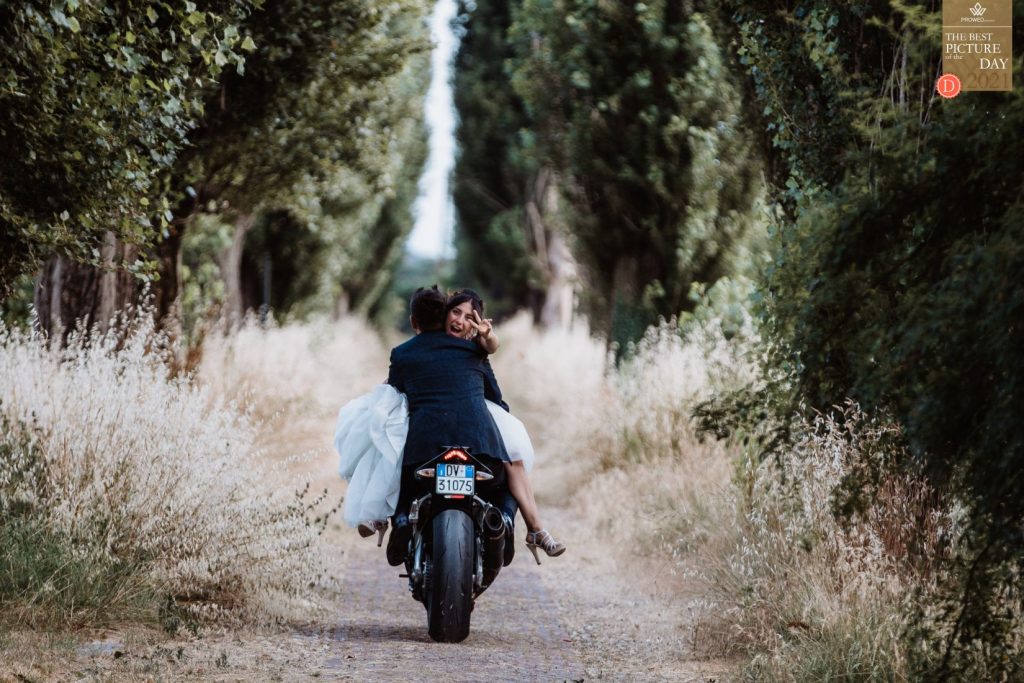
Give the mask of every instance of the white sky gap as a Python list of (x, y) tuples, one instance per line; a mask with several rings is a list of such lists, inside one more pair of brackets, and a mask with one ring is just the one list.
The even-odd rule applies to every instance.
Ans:
[(452, 258), (454, 254), (453, 238), (454, 228), (454, 206), (450, 189), (450, 180), (455, 160), (455, 137), (456, 115), (454, 107), (452, 85), (454, 56), (459, 44), (452, 30), (452, 23), (457, 13), (457, 0), (438, 0), (430, 19), (431, 37), (434, 45), (431, 57), (431, 78), (425, 104), (425, 119), (429, 134), (429, 149), (427, 162), (418, 184), (419, 193), (413, 207), (414, 226), (406, 246), (408, 251), (417, 256), (432, 258)]

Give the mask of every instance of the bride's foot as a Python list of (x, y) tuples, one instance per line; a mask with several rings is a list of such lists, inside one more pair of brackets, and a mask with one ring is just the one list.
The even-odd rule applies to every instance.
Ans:
[(381, 547), (385, 533), (388, 527), (388, 520), (369, 520), (358, 523), (357, 530), (361, 537), (366, 538), (371, 536), (376, 532), (378, 535), (378, 540), (377, 547)]
[(526, 538), (526, 544), (528, 548), (532, 553), (538, 565), (541, 564), (537, 551), (538, 547), (542, 550), (550, 557), (556, 557), (564, 553), (566, 549), (565, 545), (555, 539), (550, 533), (543, 529), (527, 533)]

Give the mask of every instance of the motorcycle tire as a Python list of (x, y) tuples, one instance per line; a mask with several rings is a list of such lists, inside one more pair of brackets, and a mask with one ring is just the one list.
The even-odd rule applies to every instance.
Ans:
[(449, 509), (443, 511), (433, 519), (433, 531), (431, 583), (427, 608), (429, 636), (437, 642), (460, 642), (468, 636), (470, 628), (470, 616), (473, 604), (473, 577), (474, 525), (469, 515), (460, 510)]

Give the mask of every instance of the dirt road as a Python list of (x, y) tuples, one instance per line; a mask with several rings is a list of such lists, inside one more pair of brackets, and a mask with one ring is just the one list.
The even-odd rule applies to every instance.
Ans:
[(728, 680), (729, 663), (692, 661), (689, 657), (690, 630), (684, 580), (667, 570), (616, 552), (589, 539), (583, 523), (566, 510), (551, 512), (552, 528), (562, 529), (570, 551), (537, 567), (523, 545), (521, 529), (516, 558), (476, 605), (470, 637), (461, 644), (434, 644), (427, 635), (425, 609), (411, 598), (397, 568), (388, 567), (374, 541), (360, 539), (353, 530), (335, 527), (328, 533), (340, 582), (336, 591), (320, 596), (311, 608), (323, 616), (304, 625), (285, 629), (205, 629), (197, 636), (168, 637), (158, 630), (132, 627), (49, 641), (38, 634), (9, 634), (3, 648), (8, 661), (0, 662), (0, 681), (447, 681), (652, 681), (709, 682)]
[(619, 556), (586, 537), (584, 524), (564, 510), (551, 512), (552, 528), (562, 529), (570, 551), (538, 567), (522, 545), (521, 530), (516, 559), (481, 599), (474, 612), (470, 637), (462, 644), (436, 644), (427, 637), (425, 610), (411, 598), (397, 568), (390, 568), (373, 541), (360, 539), (352, 530), (335, 527), (330, 533), (341, 581), (336, 594), (322, 597), (325, 617), (300, 627), (282, 630), (208, 630), (195, 637), (170, 638), (153, 630), (128, 629), (93, 635), (84, 642), (42, 645), (37, 641), (26, 641), (20, 661), (0, 666), (0, 680), (23, 681), (80, 680), (171, 681), (654, 681), (707, 682), (728, 680), (728, 663), (690, 661), (688, 651), (687, 601), (678, 576), (629, 556)]
[(435, 644), (426, 633), (425, 610), (411, 598), (397, 568), (386, 567), (381, 552), (370, 541), (355, 544), (347, 562), (342, 600), (351, 609), (321, 635), (333, 644), (331, 657), (324, 663), (324, 674), (344, 680), (395, 680), (433, 679), (447, 681), (552, 680), (582, 680), (587, 675), (572, 646), (572, 640), (552, 604), (551, 592), (521, 557), (502, 573), (496, 584), (483, 595), (473, 613), (471, 636), (462, 644)]
[[(543, 681), (642, 680), (705, 681), (722, 680), (723, 666), (686, 661), (686, 633), (679, 628), (672, 610), (681, 607), (676, 601), (658, 605), (656, 578), (645, 576), (641, 586), (632, 586), (608, 570), (613, 562), (599, 560), (589, 543), (578, 542), (570, 553), (537, 566), (519, 539), (516, 559), (479, 601), (473, 615), (471, 636), (462, 644), (434, 644), (426, 634), (425, 610), (410, 597), (397, 570), (386, 566), (381, 551), (370, 541), (355, 541), (348, 546), (342, 602), (349, 608), (336, 623), (314, 637), (330, 643), (330, 655), (323, 661), (323, 676), (336, 680)], [(568, 514), (558, 514), (559, 527), (568, 529)]]

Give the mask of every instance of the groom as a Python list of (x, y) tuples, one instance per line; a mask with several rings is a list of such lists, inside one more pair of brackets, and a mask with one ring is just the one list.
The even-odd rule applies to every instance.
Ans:
[[(448, 335), (444, 330), (446, 296), (435, 287), (419, 288), (410, 300), (410, 320), (416, 336), (393, 349), (391, 355), (388, 383), (407, 396), (409, 409), (409, 430), (404, 449), (400, 493), (387, 550), (388, 563), (395, 567), (404, 561), (412, 531), (407, 514), (414, 492), (414, 472), (417, 466), (437, 456), (448, 446), (466, 446), (476, 457), (485, 456), (504, 461), (509, 459), (500, 434), (486, 407), (485, 398), (507, 409), (485, 352), (478, 344)], [(498, 502), (510, 520), (515, 518), (516, 508), (514, 500), (507, 492), (504, 468), (495, 469), (496, 482), (506, 493)]]

